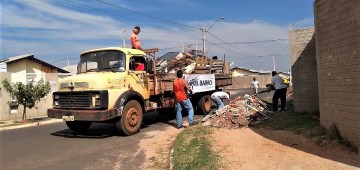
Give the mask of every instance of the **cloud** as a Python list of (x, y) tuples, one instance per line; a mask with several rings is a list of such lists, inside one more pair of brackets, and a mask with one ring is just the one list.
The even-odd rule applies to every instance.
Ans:
[(314, 19), (312, 16), (311, 18), (307, 18), (297, 21), (293, 23), (292, 28), (303, 28), (310, 27), (314, 27)]
[[(93, 48), (112, 46), (121, 46), (123, 30), (127, 31), (126, 44), (129, 46), (128, 38), (133, 26), (109, 16), (104, 15), (80, 12), (69, 9), (44, 1), (37, 0), (31, 1), (11, 1), (2, 2), (2, 17), (3, 17), (1, 41), (2, 46), (1, 55), (3, 58), (26, 53), (33, 53), (38, 58), (48, 61), (53, 61), (67, 57), (77, 57), (80, 52)], [(207, 41), (206, 45), (209, 56), (216, 55), (221, 58), (225, 53), (228, 61), (235, 61), (237, 66), (242, 66), (256, 69), (260, 67), (271, 69), (272, 63), (272, 58), (268, 55), (281, 51), (282, 55), (288, 54), (288, 41), (277, 41), (265, 43), (260, 43), (224, 44), (223, 40), (228, 43), (276, 39), (286, 39), (288, 36), (288, 26), (280, 26), (274, 25), (258, 20), (246, 23), (228, 22), (225, 20), (217, 22), (205, 35)], [(198, 49), (202, 49), (202, 34), (200, 29), (192, 29), (180, 27), (162, 27), (148, 26), (144, 25), (139, 36), (144, 48), (156, 48), (163, 49), (171, 47), (177, 47), (169, 49), (163, 50), (158, 54), (161, 55), (168, 51), (181, 51), (184, 44), (192, 44), (191, 48), (195, 48), (195, 43), (198, 43)], [(186, 24), (196, 28), (204, 27), (207, 28), (214, 24), (214, 20), (210, 21), (193, 21)], [(279, 67), (288, 68), (288, 60), (279, 60)], [(178, 0), (171, 3), (189, 3), (191, 2)]]

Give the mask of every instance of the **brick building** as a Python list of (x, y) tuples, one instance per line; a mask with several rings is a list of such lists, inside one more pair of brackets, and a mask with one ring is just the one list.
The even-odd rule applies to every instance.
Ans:
[(342, 136), (346, 137), (360, 148), (360, 58), (360, 0), (315, 0), (314, 6), (315, 14), (315, 30), (316, 52), (319, 94), (319, 103), (321, 124), (327, 127), (334, 123), (338, 128)]
[(306, 28), (308, 29), (290, 30), (289, 35), (289, 39), (291, 55), (291, 60), (293, 91), (293, 102), (295, 111), (300, 112), (312, 112), (319, 111), (319, 100), (317, 68), (316, 54), (315, 35), (315, 28)]
[(360, 0), (314, 0), (315, 27), (315, 34), (313, 29), (291, 30), (289, 34), (291, 50), (291, 61), (293, 73), (294, 93), (294, 105), (296, 111), (320, 111), (320, 118), (321, 124), (327, 128), (334, 124), (336, 125), (342, 136), (348, 139), (360, 148), (360, 46)]

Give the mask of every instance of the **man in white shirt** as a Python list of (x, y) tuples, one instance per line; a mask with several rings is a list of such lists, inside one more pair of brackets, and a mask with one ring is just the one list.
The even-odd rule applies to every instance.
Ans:
[(219, 92), (215, 92), (211, 95), (211, 99), (217, 104), (217, 109), (219, 109), (223, 107), (224, 105), (222, 101), (222, 99), (226, 99), (230, 102), (229, 94), (225, 92), (221, 91), (217, 91)]
[(257, 78), (253, 78), (253, 81), (251, 83), (251, 85), (250, 85), (253, 90), (254, 94), (256, 95), (258, 93), (259, 83), (256, 79)]
[(271, 81), (271, 83), (275, 89), (275, 91), (272, 100), (273, 107), (273, 111), (277, 111), (278, 107), (278, 101), (280, 98), (281, 102), (281, 112), (285, 112), (286, 100), (287, 85), (285, 84), (283, 79), (282, 77), (278, 75), (276, 71), (272, 71), (272, 75), (273, 77)]

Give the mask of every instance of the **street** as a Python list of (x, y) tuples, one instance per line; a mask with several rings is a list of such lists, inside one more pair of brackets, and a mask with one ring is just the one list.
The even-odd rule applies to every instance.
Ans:
[[(142, 164), (146, 161), (144, 151), (138, 146), (141, 139), (146, 138), (146, 133), (153, 131), (161, 131), (170, 125), (173, 126), (175, 122), (175, 113), (166, 117), (162, 117), (156, 112), (145, 113), (142, 128), (138, 134), (131, 136), (122, 136), (116, 133), (114, 124), (94, 123), (86, 133), (82, 134), (77, 134), (68, 129), (64, 122), (18, 129), (0, 131), (1, 149), (0, 160), (2, 169), (141, 169)], [(243, 95), (246, 93), (251, 94), (251, 89), (239, 91), (230, 97), (233, 98), (239, 95)], [(200, 119), (203, 115), (195, 115), (194, 119)], [(269, 96), (271, 93), (265, 93), (260, 96)], [(183, 121), (187, 121), (186, 116)]]

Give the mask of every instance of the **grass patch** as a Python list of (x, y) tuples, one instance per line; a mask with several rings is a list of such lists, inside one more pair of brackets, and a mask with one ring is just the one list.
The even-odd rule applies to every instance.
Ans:
[(211, 142), (209, 139), (211, 136), (211, 132), (208, 127), (198, 126), (194, 126), (190, 128), (187, 128), (180, 133), (177, 137), (174, 144), (173, 161), (173, 170), (181, 170), (204, 169), (217, 169), (218, 164), (219, 160), (218, 155), (211, 150)]
[(291, 100), (287, 104), (288, 112), (283, 112), (277, 113), (273, 118), (262, 122), (254, 126), (260, 128), (264, 128), (274, 130), (283, 130), (291, 132), (296, 134), (300, 134), (310, 139), (313, 139), (318, 145), (335, 142), (338, 143), (346, 149), (353, 152), (358, 153), (357, 147), (349, 141), (341, 136), (336, 126), (337, 125), (333, 125), (328, 129), (324, 128), (320, 123), (320, 116), (319, 112), (314, 112), (310, 113), (304, 112), (295, 112)]

